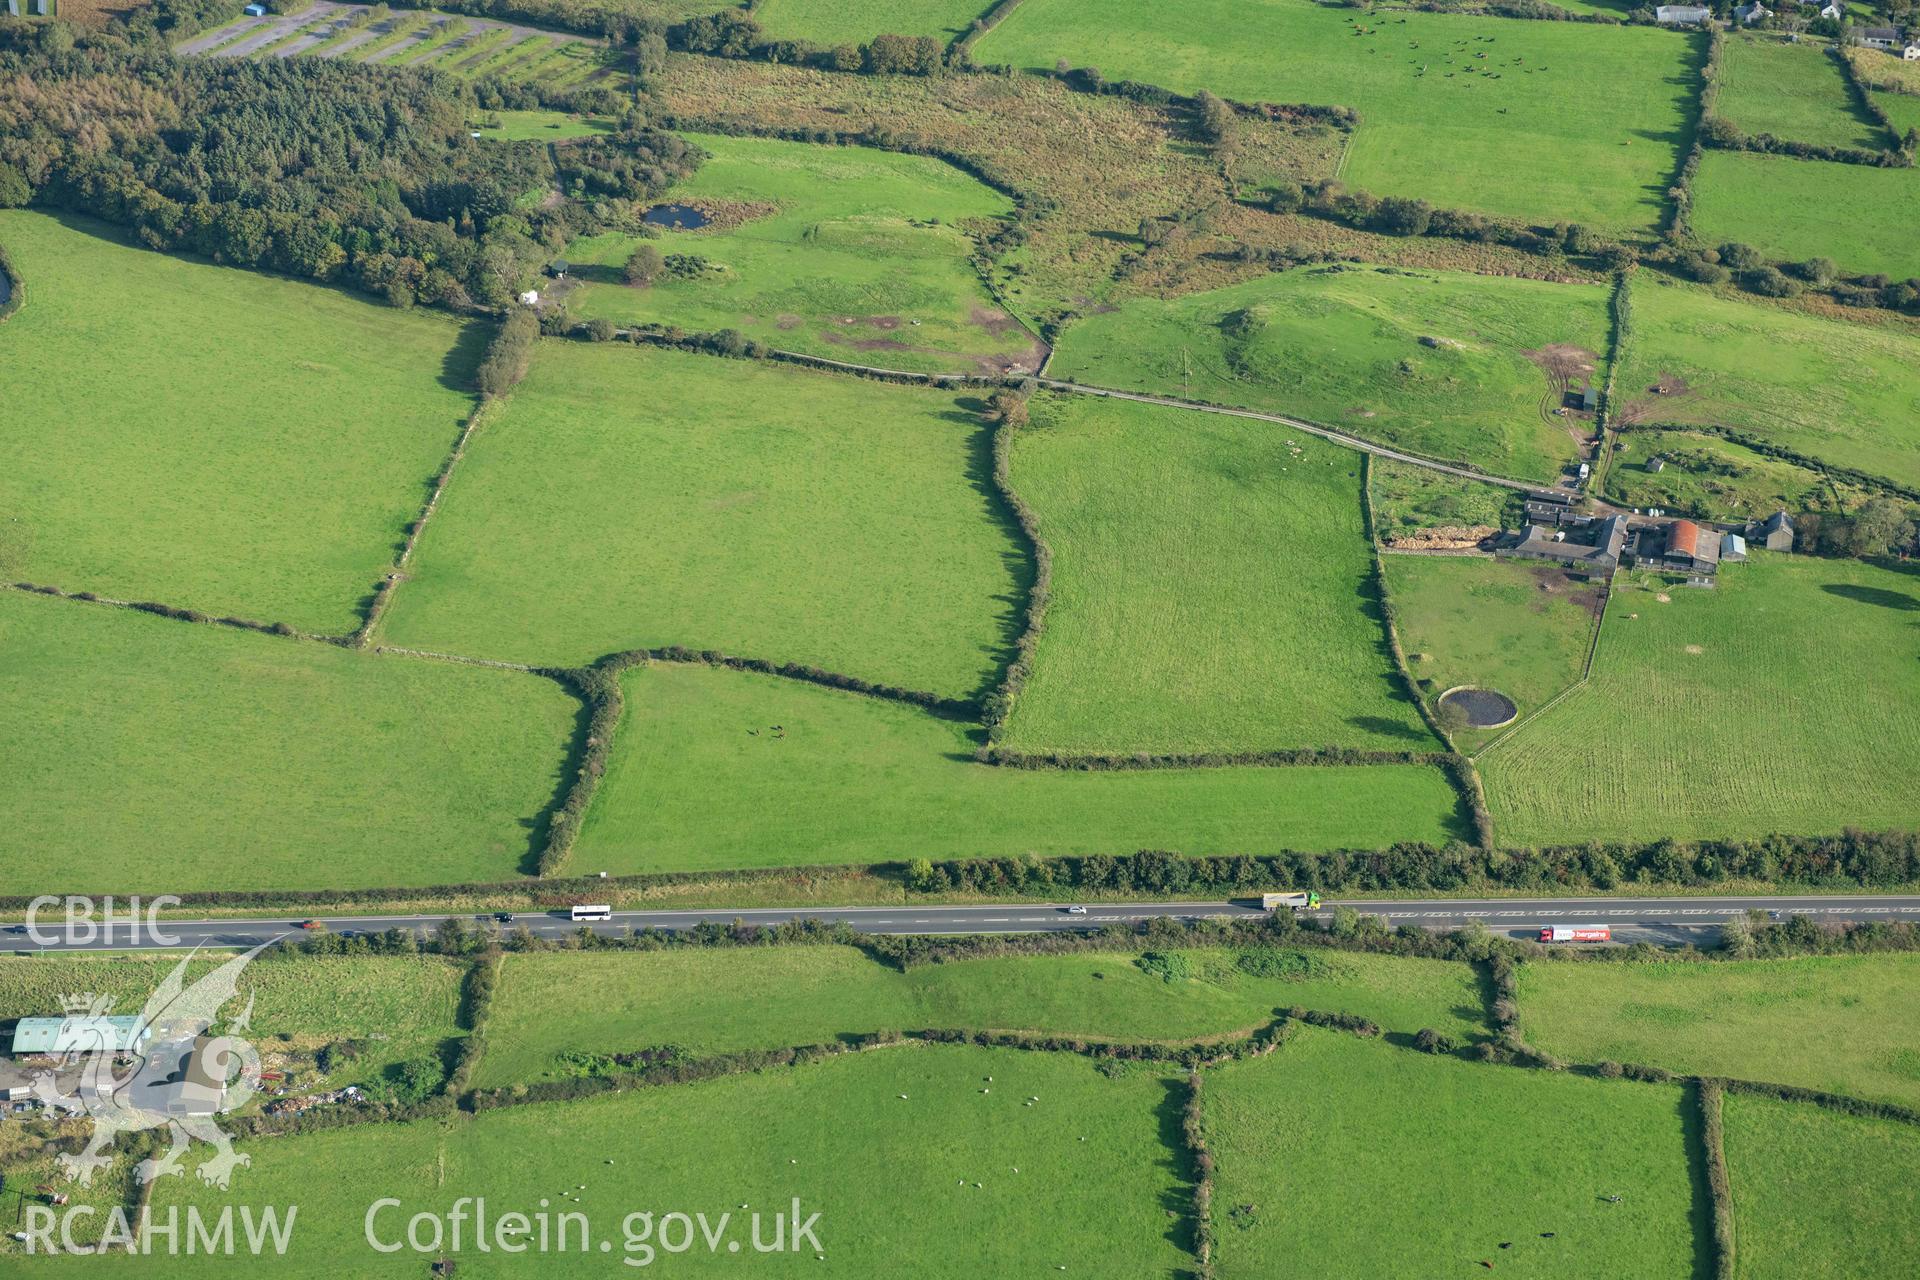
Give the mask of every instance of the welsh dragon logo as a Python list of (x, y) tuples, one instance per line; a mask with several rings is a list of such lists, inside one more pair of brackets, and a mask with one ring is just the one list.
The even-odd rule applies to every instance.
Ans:
[[(83, 1152), (58, 1156), (67, 1174), (84, 1186), (109, 1160), (119, 1134), (167, 1127), (171, 1144), (161, 1156), (140, 1161), (135, 1177), (142, 1183), (183, 1172), (180, 1158), (196, 1138), (216, 1149), (196, 1170), (201, 1180), (225, 1190), (236, 1168), (250, 1164), (250, 1157), (233, 1151), (231, 1139), (215, 1122), (215, 1116), (239, 1109), (258, 1091), (262, 1065), (256, 1048), (238, 1035), (249, 1026), (253, 996), (220, 1036), (208, 1036), (223, 1006), (237, 995), (239, 976), (267, 942), (216, 967), (189, 986), (185, 979), (194, 954), (182, 959), (144, 1004), (129, 1050), (101, 1037), (78, 1036), (95, 1042), (66, 1047), (55, 1067), (36, 1074), (30, 1083), (36, 1097), (52, 1109), (93, 1120), (91, 1137)], [(65, 1001), (68, 1020), (104, 1018), (112, 1007), (111, 998), (83, 995)], [(72, 1078), (77, 1067), (77, 1087), (70, 1093), (61, 1092), (60, 1077)]]

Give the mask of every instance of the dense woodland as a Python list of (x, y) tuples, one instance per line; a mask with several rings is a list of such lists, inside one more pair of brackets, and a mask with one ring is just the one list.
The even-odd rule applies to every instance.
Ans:
[(174, 58), (140, 30), (77, 36), (69, 26), (51, 25), (0, 29), (0, 205), (43, 204), (125, 225), (144, 245), (361, 288), (401, 305), (498, 306), (573, 234), (604, 215), (591, 203), (598, 197), (644, 199), (694, 170), (701, 157), (697, 149), (629, 114), (620, 133), (598, 145), (568, 150), (563, 173), (543, 143), (479, 144), (466, 124), (477, 104), (474, 89), (442, 76), (407, 75), (326, 59), (204, 60)]

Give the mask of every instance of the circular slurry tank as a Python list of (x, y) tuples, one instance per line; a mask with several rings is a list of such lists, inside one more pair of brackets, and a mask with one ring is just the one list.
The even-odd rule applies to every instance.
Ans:
[(1465, 715), (1468, 726), (1478, 729), (1498, 728), (1512, 722), (1517, 717), (1517, 707), (1513, 700), (1494, 690), (1468, 686), (1460, 686), (1445, 691), (1438, 700), (1441, 705), (1456, 708)]

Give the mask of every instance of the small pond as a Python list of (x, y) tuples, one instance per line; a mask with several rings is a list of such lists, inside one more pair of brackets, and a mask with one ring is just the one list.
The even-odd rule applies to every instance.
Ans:
[(694, 206), (682, 204), (664, 204), (649, 208), (643, 216), (644, 223), (676, 229), (695, 229), (706, 226), (711, 220), (705, 212)]
[(1458, 709), (1464, 715), (1469, 726), (1475, 728), (1495, 728), (1510, 723), (1517, 715), (1517, 705), (1505, 695), (1489, 689), (1462, 687), (1445, 691), (1439, 700), (1442, 705)]

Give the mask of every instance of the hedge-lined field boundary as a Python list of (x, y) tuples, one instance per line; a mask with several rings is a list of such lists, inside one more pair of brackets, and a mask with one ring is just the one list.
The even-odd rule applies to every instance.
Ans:
[(1723, 1109), (1724, 1089), (1719, 1080), (1701, 1079), (1694, 1086), (1699, 1110), (1710, 1201), (1714, 1280), (1734, 1280), (1736, 1273), (1735, 1231), (1730, 1177), (1725, 1154)]
[(978, 712), (991, 744), (1003, 734), (1005, 721), (1030, 678), (1051, 599), (1052, 549), (1042, 536), (1039, 518), (1013, 486), (1010, 471), (1011, 447), (1020, 425), (1008, 417), (997, 426), (993, 437), (990, 479), (994, 489), (1014, 518), (1033, 565), (1033, 578), (1026, 595), (1021, 631), (999, 686), (984, 698)]

